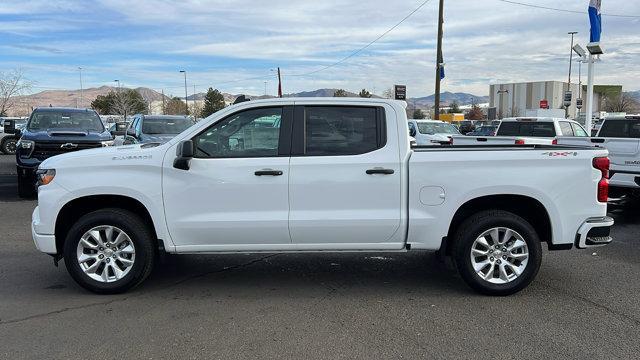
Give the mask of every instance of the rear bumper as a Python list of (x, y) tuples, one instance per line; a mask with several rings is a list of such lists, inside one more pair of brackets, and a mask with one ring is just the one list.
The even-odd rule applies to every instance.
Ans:
[(611, 187), (627, 188), (636, 189), (640, 189), (640, 172), (622, 171), (611, 170), (610, 172), (611, 176), (609, 182)]
[(613, 240), (610, 234), (610, 230), (614, 223), (613, 217), (600, 217), (598, 218), (591, 218), (585, 221), (579, 229), (576, 235), (575, 244), (577, 248), (582, 249), (607, 245)]
[(41, 234), (36, 233), (36, 227), (40, 224), (39, 209), (40, 208), (36, 207), (33, 212), (32, 216), (31, 231), (33, 240), (36, 247), (39, 251), (49, 254), (57, 254), (55, 235)]

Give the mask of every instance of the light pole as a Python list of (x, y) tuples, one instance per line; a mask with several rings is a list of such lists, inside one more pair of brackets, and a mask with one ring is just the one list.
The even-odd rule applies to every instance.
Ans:
[(186, 71), (184, 70), (180, 70), (179, 72), (184, 74), (184, 78), (185, 96), (185, 115), (188, 115), (188, 101), (187, 96), (188, 98), (187, 91), (187, 82)]
[(116, 83), (116, 88), (117, 92), (119, 92), (120, 86), (120, 81), (116, 79), (116, 80), (113, 81)]
[[(572, 64), (573, 52), (574, 40), (574, 36), (579, 33), (575, 31), (571, 31), (573, 32), (568, 32), (569, 35), (571, 35), (570, 57), (569, 66), (569, 72), (568, 79), (567, 92), (571, 92), (571, 80)], [(570, 105), (566, 106), (565, 107), (565, 118), (569, 118), (569, 109)]]
[(82, 107), (83, 101), (83, 90), (82, 73), (82, 67), (78, 67), (79, 72), (80, 86), (80, 107)]
[(434, 111), (434, 119), (439, 121), (440, 115), (440, 102), (441, 80), (441, 69), (443, 61), (442, 48), (443, 35), (444, 9), (444, 0), (440, 0), (439, 5), (439, 16), (438, 27), (437, 48), (436, 72), (435, 81), (436, 81), (435, 88)]
[(267, 93), (267, 81), (264, 81), (264, 94), (266, 97)]

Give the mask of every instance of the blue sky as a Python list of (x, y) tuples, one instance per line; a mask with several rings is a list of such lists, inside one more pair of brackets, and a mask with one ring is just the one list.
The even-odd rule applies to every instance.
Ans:
[[(203, 91), (210, 86), (232, 93), (262, 94), (267, 80), (267, 93), (274, 94), (276, 90), (275, 75), (270, 69), (281, 66), (284, 77), (284, 92), (292, 92), (327, 87), (344, 88), (353, 91), (365, 88), (379, 93), (397, 83), (407, 84), (409, 96), (423, 96), (433, 93), (437, 0), (432, 0), (405, 22), (378, 42), (344, 63), (309, 76), (294, 76), (316, 71), (348, 55), (377, 37), (421, 4), (424, 0), (389, 1), (289, 0), (251, 1), (89, 0), (0, 0), (0, 72), (20, 67), (35, 84), (33, 91), (79, 88), (78, 67), (82, 67), (85, 87), (112, 85), (117, 78), (126, 86), (145, 86), (177, 95), (184, 93), (181, 69), (187, 70), (189, 91)], [(444, 50), (447, 74), (442, 91), (461, 91), (487, 95), (489, 83), (542, 80), (566, 80), (568, 68), (569, 44), (568, 31), (580, 31), (576, 39), (584, 45), (588, 39), (588, 18), (586, 14), (574, 14), (522, 7), (495, 0), (447, 0)], [(623, 84), (627, 90), (640, 90), (640, 18), (605, 17), (603, 43), (607, 53), (596, 69), (597, 83)], [(640, 2), (624, 0), (603, 0), (603, 13), (640, 15)], [(589, 1), (522, 0), (535, 4), (585, 11)]]

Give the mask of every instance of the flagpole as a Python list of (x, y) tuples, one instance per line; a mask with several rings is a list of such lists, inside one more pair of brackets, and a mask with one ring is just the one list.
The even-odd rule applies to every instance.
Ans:
[(437, 42), (437, 58), (436, 69), (435, 82), (436, 80), (435, 88), (434, 111), (434, 119), (439, 121), (440, 115), (440, 103), (441, 81), (441, 68), (443, 60), (442, 51), (443, 25), (443, 18), (444, 0), (440, 0), (439, 7), (438, 37)]
[(592, 127), (593, 105), (593, 100), (594, 78), (594, 59), (593, 55), (589, 53), (588, 56), (588, 80), (587, 89), (586, 110), (585, 127), (590, 135)]

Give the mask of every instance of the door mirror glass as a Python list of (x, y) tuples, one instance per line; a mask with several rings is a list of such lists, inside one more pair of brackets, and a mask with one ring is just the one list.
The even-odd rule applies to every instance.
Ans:
[(194, 148), (192, 140), (187, 140), (179, 143), (176, 150), (176, 157), (174, 161), (174, 168), (185, 170), (189, 170), (190, 166), (190, 161), (194, 155)]
[(125, 122), (119, 122), (117, 123), (116, 123), (114, 128), (111, 132), (112, 135), (115, 136), (121, 136), (126, 134), (128, 124)]

